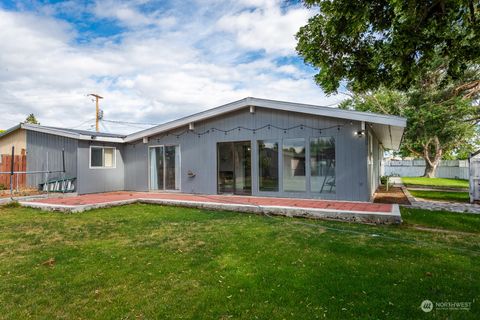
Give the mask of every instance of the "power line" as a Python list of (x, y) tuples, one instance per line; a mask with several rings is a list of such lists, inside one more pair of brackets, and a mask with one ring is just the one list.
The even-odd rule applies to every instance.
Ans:
[(155, 126), (160, 124), (150, 123), (132, 122), (116, 120), (101, 119), (104, 121), (112, 123), (126, 124), (139, 125), (144, 125)]
[(96, 118), (93, 118), (89, 119), (77, 125), (70, 128), (70, 129), (74, 129), (80, 127), (85, 124), (91, 121), (94, 121), (95, 119)]

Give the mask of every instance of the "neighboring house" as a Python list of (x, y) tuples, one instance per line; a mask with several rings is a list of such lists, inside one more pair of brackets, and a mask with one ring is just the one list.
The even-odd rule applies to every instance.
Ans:
[(26, 131), (20, 129), (21, 125), (18, 125), (0, 133), (0, 155), (11, 155), (12, 147), (13, 145), (15, 148), (15, 155), (21, 155), (25, 153), (26, 149)]
[[(88, 156), (80, 160), (87, 162), (87, 167), (84, 167), (77, 157), (82, 156), (85, 150), (88, 152), (91, 140), (97, 143), (123, 143), (123, 135), (51, 127), (32, 124), (22, 123), (0, 134), (0, 146), (1, 154), (11, 155), (12, 144), (15, 148), (15, 154), (20, 154), (21, 150), (26, 154), (26, 170), (30, 172), (35, 171), (59, 171), (63, 170), (62, 150), (65, 150), (65, 178), (76, 178), (75, 185), (77, 192), (85, 193), (89, 193), (89, 183), (87, 177), (82, 172), (88, 170)], [(37, 187), (47, 179), (52, 180), (61, 178), (62, 174), (58, 172), (47, 175), (43, 173), (27, 174), (27, 185), (33, 187)], [(103, 179), (103, 189), (94, 192), (118, 190), (118, 179), (123, 179), (123, 171), (120, 178), (116, 177), (111, 178), (111, 174), (118, 170), (114, 170), (103, 176), (99, 171), (98, 179)], [(78, 179), (81, 174), (84, 178)]]
[[(238, 194), (245, 195), (365, 201), (370, 201), (379, 183), (380, 163), (384, 149), (398, 149), (407, 120), (399, 117), (302, 104), (251, 98), (241, 100), (176, 120), (126, 136), (31, 125), (20, 125), (26, 132), (27, 164), (28, 170), (44, 170), (46, 166), (46, 152), (49, 152), (49, 168), (60, 166), (62, 148), (66, 149), (67, 175), (77, 177), (77, 190), (78, 194), (123, 190), (140, 191), (161, 191), (209, 194)], [(41, 177), (29, 179), (30, 183), (37, 184), (42, 182)]]

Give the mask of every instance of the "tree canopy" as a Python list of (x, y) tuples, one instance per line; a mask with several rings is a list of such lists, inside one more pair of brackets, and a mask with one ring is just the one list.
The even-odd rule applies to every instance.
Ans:
[(427, 87), (417, 87), (405, 92), (380, 88), (373, 93), (356, 95), (342, 104), (341, 108), (351, 109), (403, 116), (407, 118), (407, 123), (400, 151), (403, 156), (412, 155), (425, 159), (426, 163), (425, 176), (433, 177), (440, 158), (450, 158), (456, 153), (463, 157), (470, 151), (475, 147), (478, 130), (476, 126), (478, 115), (477, 107), (468, 100), (449, 92), (455, 90), (454, 85), (449, 88), (440, 89), (434, 81)]
[(36, 118), (34, 114), (33, 113), (28, 115), (25, 121), (25, 123), (35, 124), (40, 125), (40, 123)]
[[(442, 67), (446, 75), (445, 80), (457, 81), (470, 66), (479, 63), (480, 41), (480, 2), (472, 0), (371, 0), (360, 1), (339, 0), (304, 0), (306, 5), (320, 10), (297, 34), (297, 50), (307, 63), (319, 69), (315, 79), (326, 93), (336, 93), (340, 85), (345, 84), (352, 92), (365, 92), (382, 86), (389, 89), (408, 90), (425, 71), (432, 70), (432, 61), (442, 58)], [(480, 81), (466, 84), (470, 89), (480, 87)]]

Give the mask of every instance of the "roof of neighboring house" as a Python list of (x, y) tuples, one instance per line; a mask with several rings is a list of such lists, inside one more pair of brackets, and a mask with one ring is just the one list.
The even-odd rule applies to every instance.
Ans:
[(374, 132), (385, 148), (397, 150), (400, 145), (406, 123), (406, 119), (401, 117), (374, 113), (345, 110), (337, 108), (314, 105), (304, 104), (247, 97), (243, 99), (214, 108), (172, 121), (135, 133), (129, 135), (125, 138), (125, 142), (130, 142), (151, 136), (187, 125), (194, 122), (201, 121), (244, 108), (246, 107), (253, 106), (278, 110), (296, 112), (307, 114), (344, 119), (369, 123)]
[(21, 123), (11, 128), (0, 134), (0, 138), (11, 133), (12, 132), (21, 129), (39, 132), (76, 139), (83, 140), (92, 140), (106, 142), (112, 142), (123, 143), (124, 135), (91, 131), (83, 130), (70, 129), (47, 126), (43, 126), (34, 124), (25, 123)]
[(6, 131), (0, 132), (0, 138), (9, 134), (14, 131), (15, 131), (21, 127), (21, 124), (19, 124), (17, 125), (5, 130)]
[(346, 110), (330, 107), (288, 102), (271, 100), (248, 97), (243, 99), (175, 120), (141, 131), (128, 135), (124, 135), (72, 129), (68, 129), (30, 124), (20, 124), (9, 129), (0, 135), (1, 137), (21, 128), (23, 129), (52, 134), (83, 140), (91, 140), (107, 142), (115, 142), (119, 143), (135, 141), (185, 126), (195, 122), (202, 121), (251, 106), (284, 111), (297, 112), (312, 115), (329, 117), (364, 122), (369, 124), (382, 144), (384, 148), (393, 149), (399, 149), (407, 119), (401, 117), (374, 113)]

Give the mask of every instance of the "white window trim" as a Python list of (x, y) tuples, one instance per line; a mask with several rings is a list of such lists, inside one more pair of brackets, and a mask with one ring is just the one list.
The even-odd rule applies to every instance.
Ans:
[[(94, 145), (89, 147), (89, 169), (116, 169), (116, 147), (102, 146), (94, 146)], [(101, 149), (102, 149), (102, 166), (92, 166), (92, 157), (91, 159), (92, 153), (92, 148)], [(113, 149), (113, 166), (109, 167), (104, 166), (105, 160), (105, 149)]]

